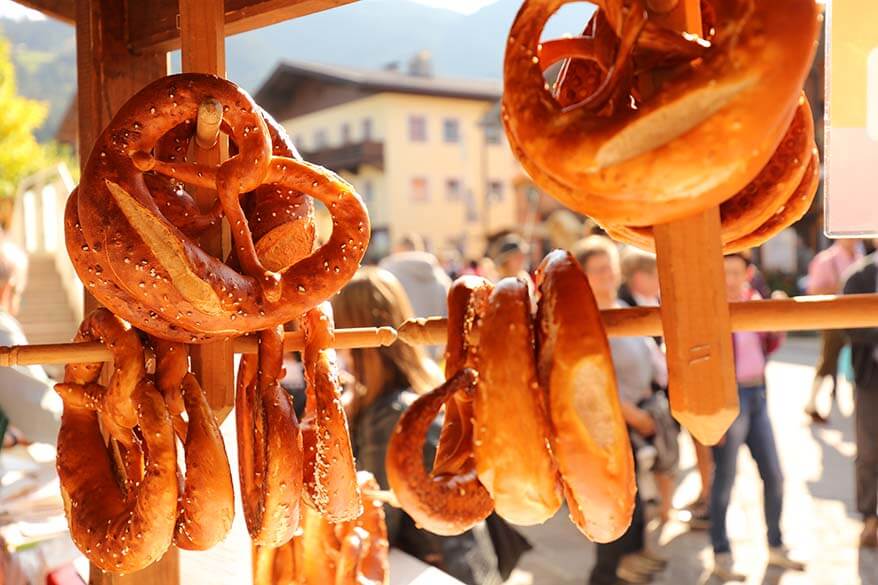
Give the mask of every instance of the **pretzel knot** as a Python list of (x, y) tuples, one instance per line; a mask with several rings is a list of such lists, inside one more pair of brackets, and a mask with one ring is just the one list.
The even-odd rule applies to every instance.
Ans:
[[(366, 208), (352, 187), (330, 171), (297, 159), (287, 140), (249, 96), (232, 83), (209, 75), (187, 74), (167, 77), (150, 84), (125, 104), (95, 144), (79, 186), (68, 201), (65, 224), (68, 251), (78, 273), (90, 292), (111, 310), (148, 333), (174, 341), (197, 342), (269, 328), (294, 319), (341, 288), (355, 272), (367, 248), (370, 230)], [(200, 103), (213, 98), (223, 104), (224, 124), (236, 153), (216, 168), (187, 162), (184, 150)], [(242, 272), (202, 251), (191, 236), (221, 216), (225, 217), (231, 229), (234, 258)], [(310, 203), (303, 203), (302, 193), (323, 202), (333, 217), (333, 232), (325, 245), (311, 254), (310, 243), (313, 239)], [(220, 206), (199, 216), (179, 183), (216, 189)], [(291, 220), (303, 220), (291, 228)]]
[[(64, 382), (55, 387), (64, 400), (64, 409), (57, 445), (57, 467), (71, 535), (75, 543), (92, 562), (104, 570), (120, 573), (136, 571), (152, 563), (163, 555), (173, 539), (178, 495), (174, 436), (170, 417), (162, 397), (145, 374), (143, 348), (136, 333), (105, 309), (98, 309), (86, 319), (76, 336), (76, 341), (99, 340), (114, 353), (116, 371), (107, 387), (96, 384), (102, 368), (101, 363), (66, 366)], [(113, 461), (101, 433), (101, 421), (105, 423), (112, 437), (119, 439), (118, 461)]]
[[(766, 168), (787, 134), (799, 108), (801, 89), (813, 58), (820, 14), (814, 0), (710, 0), (701, 2), (702, 34), (698, 36), (669, 29), (644, 0), (596, 0), (597, 10), (582, 36), (541, 42), (540, 36), (551, 14), (574, 0), (525, 0), (510, 30), (504, 65), (503, 120), (513, 151), (535, 183), (571, 208), (587, 214), (606, 226), (644, 227), (673, 221), (716, 206), (744, 190)], [(813, 194), (812, 142), (784, 160), (790, 170), (778, 179), (781, 188), (767, 188), (764, 178), (759, 180), (772, 210), (780, 210), (800, 186)], [(546, 85), (544, 73), (555, 63), (563, 62), (555, 87)], [(764, 235), (769, 231), (742, 219), (735, 228), (739, 240), (745, 227)]]

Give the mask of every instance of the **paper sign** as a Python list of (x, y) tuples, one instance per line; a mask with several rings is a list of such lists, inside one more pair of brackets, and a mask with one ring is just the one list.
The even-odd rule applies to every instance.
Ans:
[(838, 0), (827, 3), (827, 108), (824, 206), (826, 234), (831, 237), (878, 237), (878, 25), (878, 0)]

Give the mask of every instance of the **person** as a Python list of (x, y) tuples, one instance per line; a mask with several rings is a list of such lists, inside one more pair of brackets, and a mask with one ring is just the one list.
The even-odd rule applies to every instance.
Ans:
[[(380, 262), (379, 266), (393, 274), (402, 285), (413, 308), (415, 317), (447, 316), (447, 308), (446, 297), (452, 282), (440, 265), (436, 257), (425, 250), (423, 239), (416, 234), (408, 234), (400, 239), (393, 253)], [(424, 349), (432, 359), (440, 359), (442, 352), (442, 346), (429, 346)]]
[[(339, 358), (356, 381), (355, 390), (345, 394), (351, 427), (352, 444), (358, 467), (372, 472), (382, 487), (388, 488), (385, 460), (388, 442), (403, 411), (421, 394), (429, 391), (441, 383), (442, 379), (438, 366), (427, 357), (421, 348), (397, 342), (388, 347), (339, 350)], [(389, 542), (392, 546), (437, 567), (461, 581), (473, 585), (499, 585), (503, 581), (489, 526), (483, 522), (459, 536), (441, 537), (419, 529), (411, 518), (399, 509), (386, 507)], [(390, 272), (374, 267), (364, 267), (332, 301), (336, 327), (388, 326), (400, 323), (413, 316), (410, 303), (401, 284)], [(434, 424), (429, 433), (425, 454), (425, 460), (433, 460), (441, 426)]]
[[(632, 307), (642, 306), (655, 307), (660, 305), (660, 289), (656, 257), (652, 254), (635, 248), (627, 247), (621, 257), (622, 284), (619, 288), (618, 297), (626, 305)], [(661, 457), (652, 468), (659, 497), (659, 516), (664, 523), (669, 520), (675, 486), (674, 475), (676, 471), (677, 456), (672, 456), (666, 465)], [(667, 387), (654, 382), (653, 391), (662, 393), (662, 401), (667, 404)], [(661, 348), (663, 341), (661, 336), (654, 336), (655, 349)], [(699, 457), (699, 472), (705, 466), (709, 471), (712, 462), (708, 460), (708, 465), (703, 466)], [(676, 450), (676, 433), (673, 438), (673, 449)], [(704, 486), (704, 475), (709, 476), (709, 472), (702, 475), (702, 486)]]
[[(0, 409), (3, 419), (9, 421), (4, 442), (7, 446), (21, 441), (55, 443), (60, 425), (60, 418), (64, 405), (54, 390), (53, 385), (42, 367), (32, 365), (0, 368)], [(28, 270), (28, 261), (25, 252), (3, 236), (0, 242), (0, 346), (27, 345), (27, 339), (16, 317), (19, 310)]]
[[(651, 384), (655, 381), (666, 383), (667, 375), (664, 359), (650, 348), (655, 346), (653, 339), (648, 337), (616, 337), (609, 340), (617, 381), (623, 416), (632, 436), (632, 445), (636, 445), (638, 437), (649, 438), (656, 433), (656, 421), (650, 413), (640, 405), (652, 395)], [(646, 525), (642, 501), (638, 489), (632, 523), (624, 535), (614, 542), (597, 545), (597, 560), (589, 579), (589, 585), (602, 585), (612, 583), (648, 583), (652, 575), (666, 567), (666, 561), (645, 547)], [(602, 236), (590, 236), (578, 242), (573, 251), (578, 262), (585, 272), (599, 308), (606, 309), (626, 306), (617, 297), (620, 280), (620, 271), (618, 250), (612, 241)], [(639, 459), (635, 452), (635, 465)]]
[[(840, 293), (842, 286), (842, 275), (855, 263), (862, 258), (860, 241), (856, 239), (838, 239), (828, 248), (817, 254), (809, 265), (806, 293), (812, 295), (835, 294)], [(838, 364), (839, 356), (846, 342), (844, 335), (840, 330), (823, 330), (821, 334), (821, 351), (812, 385), (810, 398), (805, 408), (806, 415), (815, 423), (826, 423), (827, 417), (819, 412), (817, 403), (825, 378), (830, 377), (832, 385), (831, 399), (835, 399), (838, 379)]]
[[(769, 565), (800, 571), (804, 570), (804, 564), (792, 558), (783, 542), (780, 525), (783, 503), (783, 475), (767, 407), (765, 371), (768, 356), (780, 346), (783, 336), (776, 333), (738, 332), (732, 334), (740, 411), (723, 438), (713, 449), (715, 467), (709, 502), (711, 521), (709, 532), (714, 553), (713, 575), (727, 581), (744, 581), (746, 576), (736, 571), (726, 527), (726, 518), (737, 469), (738, 451), (745, 443), (757, 465), (764, 489), (764, 509), (769, 550)], [(749, 284), (752, 267), (747, 257), (741, 254), (731, 254), (724, 258), (728, 302), (747, 301), (762, 298)]]
[(532, 281), (527, 271), (527, 259), (529, 251), (529, 246), (521, 237), (514, 233), (508, 233), (494, 241), (489, 247), (488, 257), (492, 259), (495, 267), (497, 280), (508, 277), (514, 277), (523, 278), (532, 288)]
[[(878, 546), (878, 433), (874, 432), (878, 424), (878, 328), (846, 329), (845, 334), (850, 341), (854, 376), (854, 403), (855, 407), (856, 459), (855, 467), (857, 508), (863, 519), (863, 526), (860, 538), (860, 546), (872, 548)], [(878, 253), (873, 253), (851, 267), (843, 287), (844, 294), (876, 293), (878, 286)]]

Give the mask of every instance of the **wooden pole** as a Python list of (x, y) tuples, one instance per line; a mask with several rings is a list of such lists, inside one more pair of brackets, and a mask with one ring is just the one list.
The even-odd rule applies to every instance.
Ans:
[[(85, 165), (95, 141), (120, 107), (146, 84), (167, 74), (167, 56), (164, 51), (135, 54), (127, 48), (125, 4), (114, 0), (75, 0), (76, 21), (79, 155), (81, 168)], [(134, 575), (118, 576), (105, 573), (93, 564), (90, 568), (90, 584), (95, 585), (173, 585), (178, 582), (178, 558), (176, 549), (171, 548), (160, 561)], [(92, 296), (84, 292), (86, 313), (99, 305)]]
[[(720, 440), (739, 412), (729, 311), (726, 295), (719, 208), (715, 207), (678, 221), (653, 226), (662, 300), (661, 314), (667, 350), (670, 404), (673, 415), (702, 443), (712, 445)], [(676, 3), (658, 3), (673, 7), (670, 11), (650, 16), (671, 29), (702, 35), (700, 0), (681, 0)]]
[[(225, 76), (224, 27), (224, 2), (220, 0), (180, 0), (181, 58), (183, 72), (197, 72)], [(218, 421), (222, 422), (230, 413), (234, 403), (234, 377), (233, 356), (230, 338), (218, 342), (192, 346), (191, 353), (193, 371), (204, 389)], [(215, 100), (210, 100), (199, 107), (194, 154), (195, 162), (206, 165), (218, 165), (227, 155), (227, 140), (217, 140), (219, 127), (222, 119), (222, 106)], [(224, 225), (218, 225), (205, 233), (200, 240), (201, 247), (210, 254), (223, 258), (229, 253), (227, 239), (223, 237)], [(216, 199), (216, 193), (208, 189), (192, 189), (193, 196), (202, 210), (210, 210)]]

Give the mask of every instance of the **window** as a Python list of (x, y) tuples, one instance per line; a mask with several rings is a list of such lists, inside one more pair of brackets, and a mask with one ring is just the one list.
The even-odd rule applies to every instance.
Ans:
[(446, 180), (446, 199), (449, 201), (458, 201), (462, 199), (461, 182), (455, 178), (451, 178)]
[(427, 142), (427, 129), (426, 118), (423, 116), (416, 116), (414, 115), (409, 117), (409, 138), (411, 142)]
[(448, 118), (444, 120), (443, 127), (443, 138), (445, 143), (458, 143), (460, 140), (460, 129), (459, 120), (452, 118)]
[(351, 128), (349, 123), (343, 123), (341, 127), (341, 141), (343, 145), (348, 145), (351, 141)]
[(362, 183), (361, 193), (360, 193), (363, 199), (367, 204), (373, 201), (374, 194), (373, 189), (373, 184), (371, 180), (367, 180)]
[(427, 179), (423, 177), (416, 177), (411, 180), (411, 200), (414, 202), (429, 202), (429, 192)]
[(362, 127), (363, 141), (369, 141), (373, 139), (373, 126), (371, 118), (365, 118), (362, 122)]
[(487, 144), (500, 144), (502, 136), (502, 129), (500, 125), (488, 125), (484, 127), (485, 137)]
[(318, 150), (326, 148), (328, 145), (328, 140), (327, 133), (325, 129), (320, 129), (315, 132), (314, 139), (314, 146), (313, 150)]
[(488, 191), (488, 195), (491, 200), (499, 202), (503, 200), (504, 196), (503, 187), (503, 182), (494, 180), (489, 182)]

